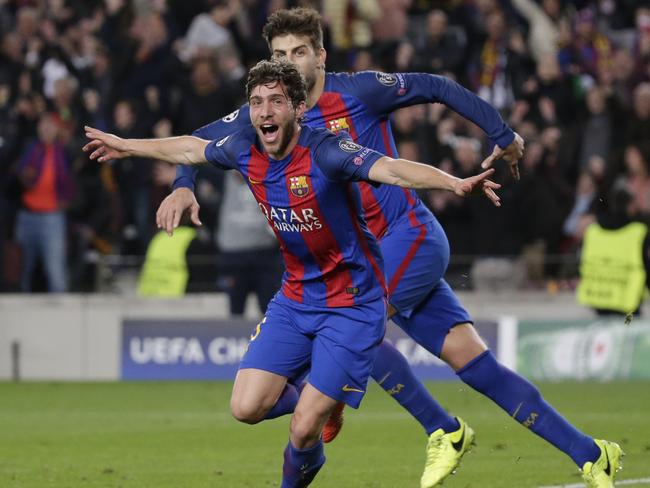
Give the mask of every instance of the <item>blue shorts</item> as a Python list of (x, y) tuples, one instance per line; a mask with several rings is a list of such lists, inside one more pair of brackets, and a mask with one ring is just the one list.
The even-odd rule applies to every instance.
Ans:
[(354, 408), (358, 407), (365, 393), (367, 383), (375, 358), (378, 344), (383, 340), (386, 321), (386, 303), (383, 297), (370, 302), (352, 307), (325, 308), (304, 305), (289, 299), (278, 293), (269, 304), (265, 317), (252, 333), (248, 349), (241, 362), (240, 369), (251, 368), (264, 370), (289, 378), (297, 377), (311, 364), (309, 383), (322, 393), (336, 400), (344, 402)]
[(464, 323), (473, 323), (469, 314), (463, 307), (451, 288), (445, 280), (441, 279), (430, 293), (425, 298), (419, 306), (414, 309), (407, 318), (397, 312), (391, 319), (417, 343), (436, 356), (440, 357), (442, 346), (447, 335), (454, 326)]
[(434, 354), (439, 356), (445, 338), (451, 328), (461, 323), (471, 322), (471, 318), (443, 278), (448, 265), (450, 252), (447, 238), (438, 221), (434, 220), (414, 228), (407, 220), (392, 228), (380, 241), (380, 247), (384, 258), (390, 304), (398, 311), (392, 320), (419, 344)]

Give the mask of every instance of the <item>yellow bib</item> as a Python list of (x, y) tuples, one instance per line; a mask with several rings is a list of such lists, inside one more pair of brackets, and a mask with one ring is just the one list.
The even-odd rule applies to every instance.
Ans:
[(621, 228), (614, 230), (603, 229), (599, 224), (592, 224), (588, 227), (584, 238), (580, 263), (580, 280), (577, 290), (577, 298), (580, 303), (595, 308), (629, 313), (635, 311), (640, 305), (645, 288), (646, 273), (643, 261), (643, 245), (648, 229), (645, 224), (631, 223)]
[(186, 252), (191, 242), (196, 237), (196, 231), (189, 227), (180, 227), (175, 229), (172, 238), (163, 231), (158, 232), (153, 238), (148, 247), (144, 264), (140, 276), (138, 286), (138, 294), (142, 296), (163, 297), (178, 297), (185, 294), (189, 274), (186, 261)]

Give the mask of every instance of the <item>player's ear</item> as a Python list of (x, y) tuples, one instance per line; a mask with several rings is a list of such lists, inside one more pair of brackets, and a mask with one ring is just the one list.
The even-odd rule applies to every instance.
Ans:
[(318, 50), (318, 55), (319, 61), (318, 63), (319, 67), (325, 70), (326, 59), (327, 55), (326, 51), (323, 47)]
[(303, 117), (306, 110), (306, 103), (305, 101), (301, 101), (298, 105), (295, 110), (295, 113), (296, 119), (301, 120)]

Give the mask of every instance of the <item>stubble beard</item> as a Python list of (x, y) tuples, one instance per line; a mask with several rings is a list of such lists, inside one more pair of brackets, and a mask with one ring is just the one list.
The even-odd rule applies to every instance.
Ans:
[(278, 148), (277, 155), (279, 156), (283, 154), (287, 148), (295, 133), (295, 124), (293, 119), (285, 124), (282, 128), (282, 137)]

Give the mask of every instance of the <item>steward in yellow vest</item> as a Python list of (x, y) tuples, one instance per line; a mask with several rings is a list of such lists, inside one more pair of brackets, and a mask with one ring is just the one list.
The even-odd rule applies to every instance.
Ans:
[(189, 272), (186, 255), (191, 242), (196, 238), (196, 230), (190, 227), (181, 226), (174, 230), (173, 236), (169, 236), (163, 231), (158, 232), (151, 241), (147, 250), (144, 264), (139, 278), (138, 289), (138, 295), (143, 296), (168, 297), (179, 297), (185, 294), (189, 278)]
[(600, 313), (620, 313), (625, 314), (638, 312), (647, 285), (648, 249), (648, 225), (630, 220), (635, 214), (635, 205), (631, 196), (626, 189), (619, 187), (613, 191), (610, 200), (610, 210), (604, 215), (599, 217), (598, 222), (590, 224), (585, 233), (580, 261), (580, 280), (577, 290), (577, 298), (580, 303), (596, 309)]

